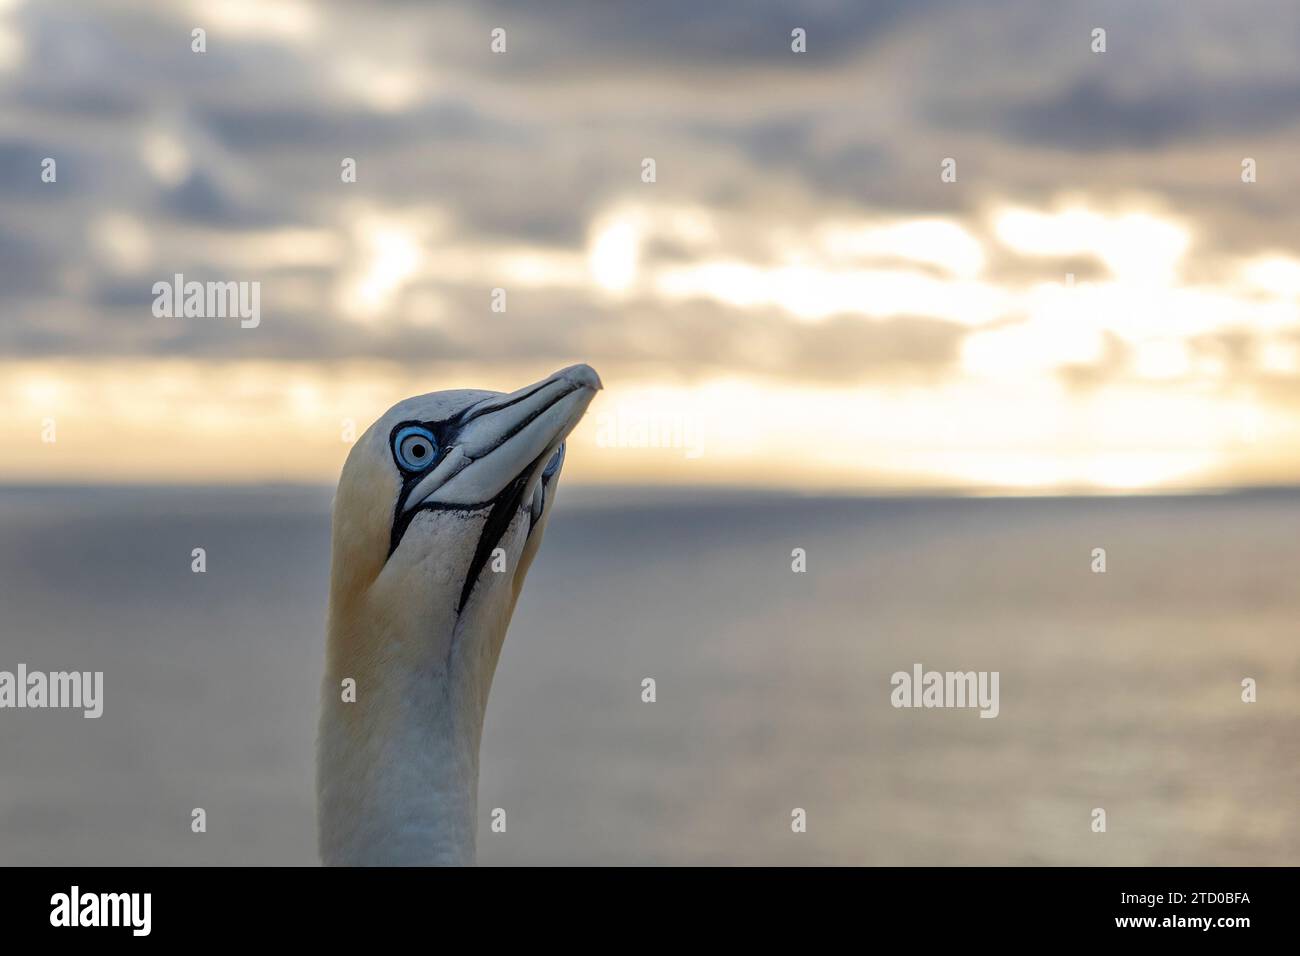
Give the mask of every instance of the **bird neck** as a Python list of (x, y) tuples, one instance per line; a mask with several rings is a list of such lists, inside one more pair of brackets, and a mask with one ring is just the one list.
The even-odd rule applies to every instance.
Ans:
[[(379, 614), (364, 623), (332, 608), (318, 756), (320, 854), (326, 864), (377, 865), (462, 865), (475, 863), (479, 750), (487, 698), (500, 641), (475, 631), (475, 618), (409, 622)], [(348, 701), (344, 680), (356, 679), (355, 700)]]

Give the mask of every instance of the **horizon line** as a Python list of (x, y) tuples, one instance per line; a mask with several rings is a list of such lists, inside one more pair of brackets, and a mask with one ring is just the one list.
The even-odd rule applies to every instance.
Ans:
[[(1198, 498), (1264, 495), (1300, 495), (1300, 483), (1187, 486), (1118, 489), (1090, 487), (1049, 488), (940, 486), (936, 487), (904, 486), (807, 486), (728, 483), (576, 482), (563, 486), (570, 493), (644, 492), (675, 497), (692, 494), (715, 495), (745, 494), (799, 498), (924, 499), (950, 500), (981, 499)], [(43, 483), (0, 479), (0, 492), (139, 491), (174, 491), (193, 490), (244, 492), (262, 490), (316, 490), (333, 493), (335, 483), (279, 480), (175, 481), (54, 481)]]

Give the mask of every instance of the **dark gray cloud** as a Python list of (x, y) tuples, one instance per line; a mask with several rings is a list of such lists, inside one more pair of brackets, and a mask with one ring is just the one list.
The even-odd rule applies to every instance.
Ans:
[(17, 234), (11, 233), (0, 227), (0, 289), (4, 289), (4, 298), (12, 300), (49, 293), (54, 288), (57, 263), (55, 252)]
[(227, 105), (201, 110), (195, 117), (229, 149), (249, 153), (288, 148), (298, 151), (311, 150), (341, 152), (364, 150), (377, 151), (419, 143), (471, 142), (487, 148), (528, 146), (529, 138), (527, 127), (492, 120), (468, 104), (443, 100), (431, 102), (399, 114), (382, 114), (346, 108), (331, 108), (328, 103), (316, 103), (297, 108), (283, 106), (269, 110)]
[[(860, 53), (883, 40), (902, 23), (923, 19), (952, 4), (954, 0), (806, 0), (800, 4), (781, 0), (720, 0), (708, 4), (690, 0), (664, 0), (650, 5), (629, 0), (580, 0), (559, 4), (522, 4), (505, 0), (489, 0), (475, 5), (480, 23), (506, 28), (514, 55), (501, 68), (544, 75), (571, 73), (599, 64), (616, 64), (620, 70), (654, 73), (683, 68), (709, 73), (744, 68), (799, 70), (837, 62)], [(800, 62), (791, 55), (791, 30), (797, 27), (807, 31), (808, 49), (818, 57)], [(390, 5), (405, 12), (429, 7), (409, 0)], [(487, 52), (486, 30), (482, 31), (482, 49)]]
[[(22, 66), (0, 78), (0, 350), (5, 354), (147, 354), (331, 359), (371, 355), (407, 361), (585, 356), (692, 370), (715, 364), (810, 378), (927, 374), (952, 364), (963, 330), (925, 315), (881, 321), (842, 315), (811, 326), (778, 312), (692, 302), (673, 307), (633, 298), (614, 305), (570, 287), (515, 293), (510, 314), (486, 321), (481, 280), (414, 282), (408, 292), (434, 295), (453, 317), (432, 326), (411, 322), (401, 296), (389, 322), (356, 324), (338, 309), (339, 279), (355, 264), (340, 212), (348, 203), (398, 212), (436, 207), (449, 217), (447, 242), (472, 250), (521, 246), (582, 256), (593, 216), (623, 198), (716, 208), (738, 221), (788, 227), (796, 235), (837, 216), (940, 212), (969, 221), (989, 199), (1045, 201), (1058, 192), (1084, 188), (1103, 199), (1132, 189), (1156, 194), (1196, 228), (1203, 255), (1300, 248), (1294, 224), (1300, 187), (1300, 68), (1293, 59), (1300, 11), (1283, 0), (1257, 0), (1227, 9), (1208, 0), (1138, 4), (1108, 0), (1077, 9), (1016, 0), (974, 5), (932, 0), (757, 2), (408, 3), (311, 5), (307, 31), (237, 30), (211, 17), (208, 54), (190, 53), (191, 8), (112, 0), (63, 4), (28, 3), (9, 16), (23, 47)], [(266, 319), (256, 335), (151, 320), (149, 286), (177, 271), (205, 278), (261, 279)], [(238, 245), (253, 235), (292, 229), (333, 232), (346, 253), (335, 266), (250, 268)], [(117, 232), (99, 228), (105, 219), (130, 219), (146, 239), (148, 263), (112, 262)], [(993, 261), (992, 275), (1007, 279), (1065, 268), (1087, 278), (1089, 263)], [(742, 230), (726, 237), (727, 252), (756, 262), (771, 252)], [(1261, 155), (1261, 188), (1244, 192), (1236, 175), (1237, 155)], [(1091, 26), (1107, 26), (1111, 51), (1098, 57), (1086, 49)], [(939, 183), (938, 161), (960, 157), (960, 188)], [(505, 57), (488, 52), (488, 29), (500, 24), (511, 32)], [(49, 154), (60, 161), (57, 187), (39, 183), (39, 160)], [(692, 253), (661, 238), (646, 251), (656, 261)], [(644, 156), (659, 163), (653, 193), (637, 177)], [(358, 160), (359, 182), (340, 184), (341, 157)], [(808, 54), (789, 52), (792, 27), (808, 29)], [(339, 76), (374, 82), (363, 96)]]
[(996, 121), (1018, 141), (1080, 151), (1119, 149), (1154, 149), (1177, 142), (1265, 132), (1300, 124), (1300, 80), (1228, 84), (1206, 87), (1196, 84), (1132, 95), (1114, 89), (1101, 78), (1087, 77), (1042, 100), (1010, 107)]
[[(55, 203), (66, 200), (69, 194), (67, 189), (51, 189), (49, 184), (43, 183), (40, 176), (42, 160), (49, 155), (49, 150), (33, 142), (22, 140), (0, 140), (0, 196), (8, 200), (20, 199), (50, 201)], [(65, 171), (69, 171), (69, 165), (65, 160)]]

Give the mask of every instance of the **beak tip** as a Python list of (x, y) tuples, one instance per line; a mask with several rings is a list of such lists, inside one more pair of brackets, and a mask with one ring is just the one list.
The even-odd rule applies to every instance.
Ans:
[(578, 364), (566, 369), (564, 374), (569, 380), (595, 391), (603, 390), (603, 384), (599, 376), (593, 368), (586, 364)]

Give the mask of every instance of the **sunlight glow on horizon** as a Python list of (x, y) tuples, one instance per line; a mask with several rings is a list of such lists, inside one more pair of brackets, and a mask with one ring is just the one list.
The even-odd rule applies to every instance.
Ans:
[[(603, 483), (727, 484), (817, 488), (1003, 489), (1018, 492), (1060, 489), (1143, 490), (1201, 485), (1280, 483), (1300, 465), (1300, 429), (1292, 417), (1263, 413), (1248, 401), (1227, 402), (1188, 394), (1147, 396), (1139, 388), (1101, 390), (1082, 401), (1052, 382), (1016, 387), (963, 381), (932, 388), (790, 385), (719, 375), (688, 384), (620, 377), (616, 369), (604, 368), (606, 386), (571, 439), (568, 472), (575, 481)], [(0, 364), (0, 399), (15, 410), (0, 430), (0, 442), (7, 450), (3, 480), (145, 482), (333, 481), (350, 444), (341, 437), (349, 420), (358, 434), (394, 401), (429, 389), (475, 385), (512, 389), (546, 374), (541, 368), (489, 371), (471, 366), (448, 367), (431, 376), (380, 363), (355, 363), (323, 371), (309, 363), (142, 361), (106, 365), (82, 360)], [(59, 428), (55, 444), (42, 444), (41, 429), (48, 419)], [(1277, 447), (1262, 463), (1250, 457), (1271, 442)], [(93, 427), (76, 410), (90, 406), (97, 410)], [(1234, 451), (1247, 451), (1234, 470)]]
[[(671, 309), (700, 298), (743, 311), (776, 308), (800, 325), (849, 316), (866, 325), (893, 316), (944, 319), (963, 328), (954, 361), (920, 376), (819, 382), (815, 373), (762, 374), (718, 362), (687, 372), (589, 357), (608, 385), (575, 435), (569, 468), (577, 481), (806, 487), (1129, 490), (1300, 481), (1300, 427), (1287, 400), (1268, 399), (1261, 385), (1300, 369), (1300, 262), (1272, 252), (1242, 258), (1216, 280), (1183, 276), (1196, 239), (1185, 226), (1150, 211), (1099, 211), (1077, 201), (1043, 210), (996, 206), (974, 225), (929, 217), (828, 221), (793, 234), (788, 226), (736, 223), (719, 210), (622, 202), (595, 214), (582, 251), (542, 244), (487, 245), (461, 241), (439, 210), (350, 208), (340, 228), (262, 233), (262, 261), (332, 264), (341, 270), (339, 311), (379, 332), (396, 321), (435, 320), (454, 333), (441, 309), (438, 283), (482, 283), (484, 299), (494, 283), (590, 293), (600, 309)], [(99, 467), (75, 477), (119, 481), (333, 481), (348, 446), (339, 437), (347, 420), (360, 432), (392, 403), (411, 394), (451, 387), (514, 389), (554, 370), (534, 364), (439, 363), (422, 373), (401, 363), (67, 358), (0, 362), (0, 398), (13, 412), (0, 430), (4, 480), (60, 481), (71, 461), (89, 453)], [(1029, 260), (1084, 256), (1106, 271), (1074, 283), (993, 268), (1009, 256)], [(109, 218), (94, 227), (125, 268), (139, 266), (163, 240), (130, 244), (131, 222)], [(1255, 334), (1258, 348), (1233, 359), (1211, 348), (1214, 335)], [(1065, 371), (1104, 370), (1084, 387), (1069, 386)], [(58, 422), (58, 443), (41, 443), (41, 422)], [(95, 408), (94, 428), (77, 410)], [(749, 244), (730, 242), (742, 228)]]

